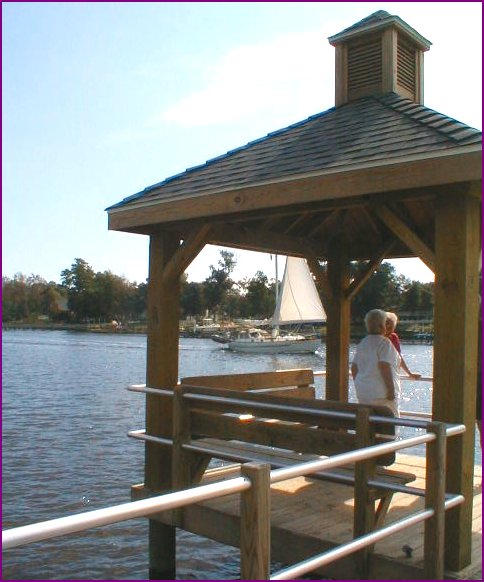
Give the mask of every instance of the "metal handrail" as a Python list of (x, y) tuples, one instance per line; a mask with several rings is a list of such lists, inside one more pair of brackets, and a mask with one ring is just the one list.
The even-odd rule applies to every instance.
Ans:
[[(235, 398), (210, 396), (185, 392), (184, 397), (191, 399), (219, 401), (229, 404), (246, 405), (263, 410), (282, 410), (296, 412), (308, 412), (302, 407), (272, 404), (263, 402), (248, 401)], [(369, 422), (384, 422), (399, 426), (404, 426), (408, 428), (415, 428), (426, 429), (429, 423), (427, 422), (409, 418), (406, 420), (396, 417), (387, 417), (374, 415), (370, 415)], [(131, 385), (127, 389), (134, 392), (150, 394), (158, 396), (172, 396), (174, 391), (170, 390), (146, 387), (145, 385)], [(320, 409), (312, 409), (310, 414), (328, 417), (347, 419), (353, 418), (355, 413)], [(431, 420), (431, 418), (424, 415), (426, 413), (418, 413), (406, 412), (405, 415), (414, 416), (422, 416)]]
[[(243, 477), (233, 479), (172, 493), (168, 493), (151, 498), (93, 511), (5, 530), (2, 534), (2, 548), (7, 549), (43, 540), (135, 518), (152, 515), (165, 510), (179, 508), (193, 503), (243, 491), (251, 486), (249, 480)], [(314, 461), (304, 463), (271, 471), (271, 483), (277, 482), (371, 458), (407, 447), (435, 440), (435, 434), (429, 433), (420, 436), (372, 446)], [(453, 435), (466, 430), (464, 425), (450, 427)]]
[[(127, 390), (133, 392), (149, 394), (160, 396), (171, 396), (174, 392), (169, 389), (153, 388), (147, 387), (146, 384), (137, 384), (128, 386)], [(421, 418), (431, 420), (433, 414), (419, 411), (412, 411), (400, 410), (400, 416), (407, 418)], [(433, 377), (422, 377), (418, 379), (413, 379), (407, 376), (401, 376), (400, 380), (424, 381), (433, 382)], [(327, 372), (323, 370), (321, 371), (314, 371), (314, 376), (325, 376)]]
[[(406, 375), (400, 375), (400, 380), (417, 381), (433, 382), (433, 377), (429, 376), (422, 376), (418, 378), (411, 378), (410, 376)], [(327, 374), (326, 370), (320, 370), (316, 371), (313, 371), (313, 375), (316, 377), (322, 377), (327, 375)]]
[[(403, 518), (389, 525), (382, 527), (375, 531), (352, 540), (335, 548), (302, 561), (292, 566), (279, 571), (269, 578), (271, 580), (284, 580), (293, 579), (304, 574), (365, 548), (389, 536), (430, 518), (434, 516), (434, 510), (429, 508), (416, 513), (406, 518)], [(462, 495), (456, 495), (445, 502), (445, 509), (448, 510), (462, 503), (464, 499)]]
[[(339, 411), (327, 409), (317, 409), (311, 408), (309, 412), (306, 407), (287, 404), (279, 404), (240, 399), (233, 397), (219, 396), (185, 392), (182, 396), (187, 399), (210, 402), (218, 402), (231, 405), (240, 406), (250, 406), (251, 408), (268, 411), (279, 411), (299, 413), (303, 414), (308, 413), (312, 416), (316, 416), (340, 419), (355, 419), (356, 413), (352, 411)], [(387, 416), (382, 416), (371, 414), (368, 421), (412, 428), (427, 429), (429, 422), (412, 419), (405, 420), (399, 417)], [(197, 388), (195, 385), (189, 388)]]
[(250, 479), (243, 477), (238, 477), (230, 480), (218, 482), (176, 492), (168, 493), (150, 498), (92, 511), (10, 529), (2, 531), (2, 549), (8, 549), (52, 538), (83, 531), (93, 528), (112, 524), (136, 518), (149, 516), (164, 511), (178, 508), (198, 502), (243, 491), (251, 487)]

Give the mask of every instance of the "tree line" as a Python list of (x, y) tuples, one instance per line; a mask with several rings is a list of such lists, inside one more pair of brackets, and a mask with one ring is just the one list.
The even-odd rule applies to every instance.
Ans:
[[(2, 276), (2, 322), (28, 322), (42, 318), (57, 322), (109, 322), (113, 320), (124, 322), (146, 320), (147, 283), (134, 283), (109, 271), (95, 272), (85, 260), (76, 257), (70, 268), (61, 271), (61, 283), (48, 282), (38, 275), (26, 276), (20, 273), (11, 278)], [(189, 282), (185, 275), (181, 282), (180, 318), (201, 317), (208, 313), (219, 319), (251, 318), (262, 319), (271, 317), (275, 304), (275, 281), (259, 270), (252, 278), (234, 281), (231, 276), (236, 265), (235, 254), (222, 250), (217, 265), (210, 265), (208, 278), (201, 282)], [(352, 320), (361, 320), (368, 310), (376, 307), (397, 312), (431, 312), (433, 308), (434, 284), (412, 281), (397, 273), (389, 263), (383, 263), (352, 301)], [(352, 270), (355, 275), (366, 267), (366, 263), (352, 263)]]

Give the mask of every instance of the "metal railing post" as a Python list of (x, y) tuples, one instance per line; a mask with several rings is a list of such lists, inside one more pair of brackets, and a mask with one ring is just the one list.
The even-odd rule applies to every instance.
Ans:
[(446, 463), (446, 425), (441, 422), (431, 422), (427, 431), (436, 434), (436, 439), (427, 444), (426, 475), (426, 490), (425, 503), (426, 509), (433, 509), (434, 515), (425, 522), (424, 535), (424, 568), (426, 579), (439, 580), (444, 580), (445, 519), (445, 485)]
[(240, 580), (268, 580), (270, 572), (270, 549), (271, 543), (270, 534), (271, 530), (270, 495), (270, 464), (248, 463), (241, 466), (241, 474), (251, 480), (251, 487), (241, 493), (240, 512)]

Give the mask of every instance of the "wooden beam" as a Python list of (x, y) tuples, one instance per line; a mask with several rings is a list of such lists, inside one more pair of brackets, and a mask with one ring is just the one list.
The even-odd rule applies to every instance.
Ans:
[(310, 215), (311, 214), (307, 212), (303, 212), (293, 220), (289, 226), (284, 229), (284, 233), (287, 234), (292, 230), (302, 223), (304, 223)]
[(392, 27), (385, 30), (382, 35), (382, 93), (397, 92), (397, 36), (398, 34), (395, 28)]
[(227, 246), (262, 252), (275, 253), (301, 257), (305, 256), (306, 249), (306, 245), (303, 238), (278, 233), (271, 231), (264, 231), (252, 228), (247, 228), (231, 225), (218, 225), (213, 227), (210, 236), (210, 243), (223, 246)]
[(348, 300), (352, 300), (366, 283), (374, 272), (376, 271), (387, 254), (395, 245), (395, 241), (391, 240), (384, 243), (376, 253), (369, 263), (366, 270), (353, 280), (345, 292), (345, 295)]
[(424, 188), (444, 184), (454, 184), (465, 181), (482, 179), (482, 155), (480, 151), (467, 151), (455, 154), (437, 155), (428, 158), (377, 165), (369, 164), (352, 170), (330, 169), (322, 171), (318, 174), (296, 176), (284, 181), (258, 184), (229, 190), (217, 190), (198, 193), (189, 189), (192, 196), (168, 201), (160, 200), (149, 205), (135, 204), (110, 210), (108, 216), (110, 229), (138, 232), (138, 227), (172, 222), (182, 220), (233, 214), (293, 205), (298, 204), (353, 198), (365, 195), (412, 189)]
[(163, 282), (165, 283), (171, 280), (178, 280), (191, 263), (203, 248), (207, 242), (211, 226), (210, 224), (203, 224), (191, 233), (183, 242), (174, 253), (163, 271)]
[(446, 427), (444, 423), (434, 422), (429, 425), (427, 430), (436, 434), (436, 440), (427, 444), (426, 472), (426, 484), (425, 507), (434, 510), (434, 514), (430, 519), (425, 521), (424, 532), (424, 570), (426, 574), (425, 578), (429, 580), (444, 580), (445, 501), (446, 447)]
[[(150, 236), (147, 323), (148, 325), (146, 383), (151, 388), (168, 388), (176, 386), (178, 378), (179, 299), (180, 289), (179, 280), (163, 281), (163, 270), (178, 249), (180, 242), (178, 237), (169, 233), (161, 232)], [(149, 519), (149, 578), (155, 580), (176, 579), (176, 545), (175, 528)], [(145, 446), (145, 485), (152, 491), (165, 491), (171, 489), (171, 450), (160, 447), (153, 443), (147, 442)], [(172, 432), (172, 399), (153, 395), (146, 395), (146, 434), (171, 438)]]
[(480, 204), (470, 191), (468, 196), (443, 195), (438, 200), (435, 231), (436, 247), (436, 268), (434, 322), (433, 420), (466, 424), (466, 433), (448, 440), (448, 466), (446, 492), (463, 494), (465, 500), (463, 504), (446, 512), (446, 527), (445, 554), (446, 568), (453, 571), (459, 571), (470, 563), (472, 542), (472, 517), (474, 450), (474, 436), (478, 347), (478, 316), (480, 229)]
[(306, 256), (306, 260), (309, 268), (316, 281), (316, 286), (325, 310), (327, 312), (333, 299), (333, 292), (327, 276), (327, 270), (321, 266), (315, 254), (307, 251)]
[(259, 228), (259, 230), (273, 230), (274, 227), (279, 223), (281, 219), (284, 215), (282, 215), (278, 213), (274, 214), (275, 213), (271, 213), (263, 222)]
[(347, 44), (338, 44), (335, 48), (335, 103), (336, 107), (345, 104), (348, 100), (348, 81), (347, 83), (348, 76), (347, 69), (348, 71), (347, 58)]
[[(147, 354), (146, 385), (152, 388), (166, 388), (176, 387), (178, 380), (178, 360), (179, 306), (180, 286), (178, 280), (164, 278), (164, 269), (176, 252), (180, 242), (178, 237), (163, 232), (150, 236), (150, 247), (148, 289), (147, 332)], [(153, 395), (147, 395), (146, 410), (146, 429), (148, 434), (172, 438), (172, 404), (171, 399)], [(169, 453), (152, 443), (146, 443), (145, 485), (156, 490), (162, 490), (171, 487), (170, 467), (171, 461), (167, 463), (165, 457)]]
[(360, 216), (364, 215), (364, 220), (369, 226), (373, 232), (377, 237), (382, 238), (382, 231), (381, 222), (372, 215), (367, 205), (362, 207), (354, 208), (354, 212), (360, 214)]
[(378, 204), (372, 206), (373, 210), (385, 225), (425, 263), (430, 270), (434, 271), (435, 267), (435, 254), (414, 231), (411, 226), (408, 225), (387, 206)]
[(271, 499), (270, 490), (270, 472), (271, 468), (269, 464), (247, 463), (241, 466), (241, 474), (251, 480), (251, 488), (241, 493), (240, 512), (240, 563), (241, 567), (240, 580), (269, 580), (270, 570), (271, 526), (270, 503)]
[(326, 379), (326, 398), (331, 400), (348, 401), (350, 323), (350, 302), (346, 297), (346, 290), (349, 285), (349, 263), (344, 239), (340, 238), (332, 241), (330, 250), (328, 254), (327, 277), (332, 290), (332, 297), (327, 310), (326, 365), (327, 374)]
[(342, 221), (345, 215), (346, 209), (342, 208), (338, 208), (333, 210), (315, 227), (307, 233), (307, 237), (309, 238), (313, 237), (317, 234), (323, 232), (328, 226), (330, 224), (336, 220), (339, 215)]

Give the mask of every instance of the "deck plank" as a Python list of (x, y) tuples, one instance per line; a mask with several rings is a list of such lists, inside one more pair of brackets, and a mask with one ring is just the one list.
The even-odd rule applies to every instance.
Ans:
[[(271, 485), (271, 495), (272, 555), (274, 560), (289, 564), (304, 559), (335, 545), (351, 540), (353, 524), (353, 502), (352, 487), (334, 483), (300, 477)], [(423, 563), (423, 524), (418, 524), (377, 543), (375, 547), (374, 564), (374, 579), (421, 579), (421, 570)], [(184, 526), (188, 531), (211, 538), (217, 541), (234, 545), (238, 544), (239, 528), (238, 524), (240, 501), (240, 495), (230, 495), (187, 507)], [(446, 579), (482, 579), (482, 467), (476, 464), (473, 494), (474, 509), (472, 527), (472, 563), (458, 573), (446, 572)], [(424, 499), (396, 492), (385, 521), (388, 524), (424, 506)], [(392, 469), (415, 473), (418, 479), (410, 485), (423, 488), (425, 484), (425, 458), (409, 455), (397, 455), (397, 460)], [(351, 575), (352, 557), (327, 568), (323, 575), (336, 579), (359, 579)], [(240, 474), (238, 466), (225, 466), (212, 469), (204, 475), (203, 483), (232, 478)], [(133, 497), (140, 498), (147, 493), (139, 486), (134, 486)], [(411, 557), (407, 557), (402, 548), (407, 545), (413, 549)], [(161, 520), (171, 524), (172, 515), (160, 515)]]
[[(271, 506), (272, 526), (281, 529), (290, 529), (293, 534), (313, 539), (342, 543), (351, 539), (352, 533), (353, 500), (352, 487), (300, 477), (272, 485)], [(423, 562), (424, 524), (418, 524), (377, 543), (374, 552), (395, 562), (395, 568), (411, 566), (422, 568)], [(449, 573), (449, 577), (463, 579), (460, 575), (478, 574), (482, 573), (482, 495), (481, 491), (482, 467), (476, 464), (475, 473), (473, 531), (473, 554), (472, 565), (459, 574)], [(396, 493), (385, 521), (386, 525), (425, 507), (424, 500), (408, 494)], [(425, 458), (409, 455), (398, 455), (397, 460), (392, 469), (414, 473), (418, 478), (410, 485), (421, 488), (425, 487)], [(238, 496), (228, 496), (222, 499), (206, 502), (202, 504), (232, 516), (238, 515)], [(409, 558), (403, 549), (405, 545), (413, 549)]]

